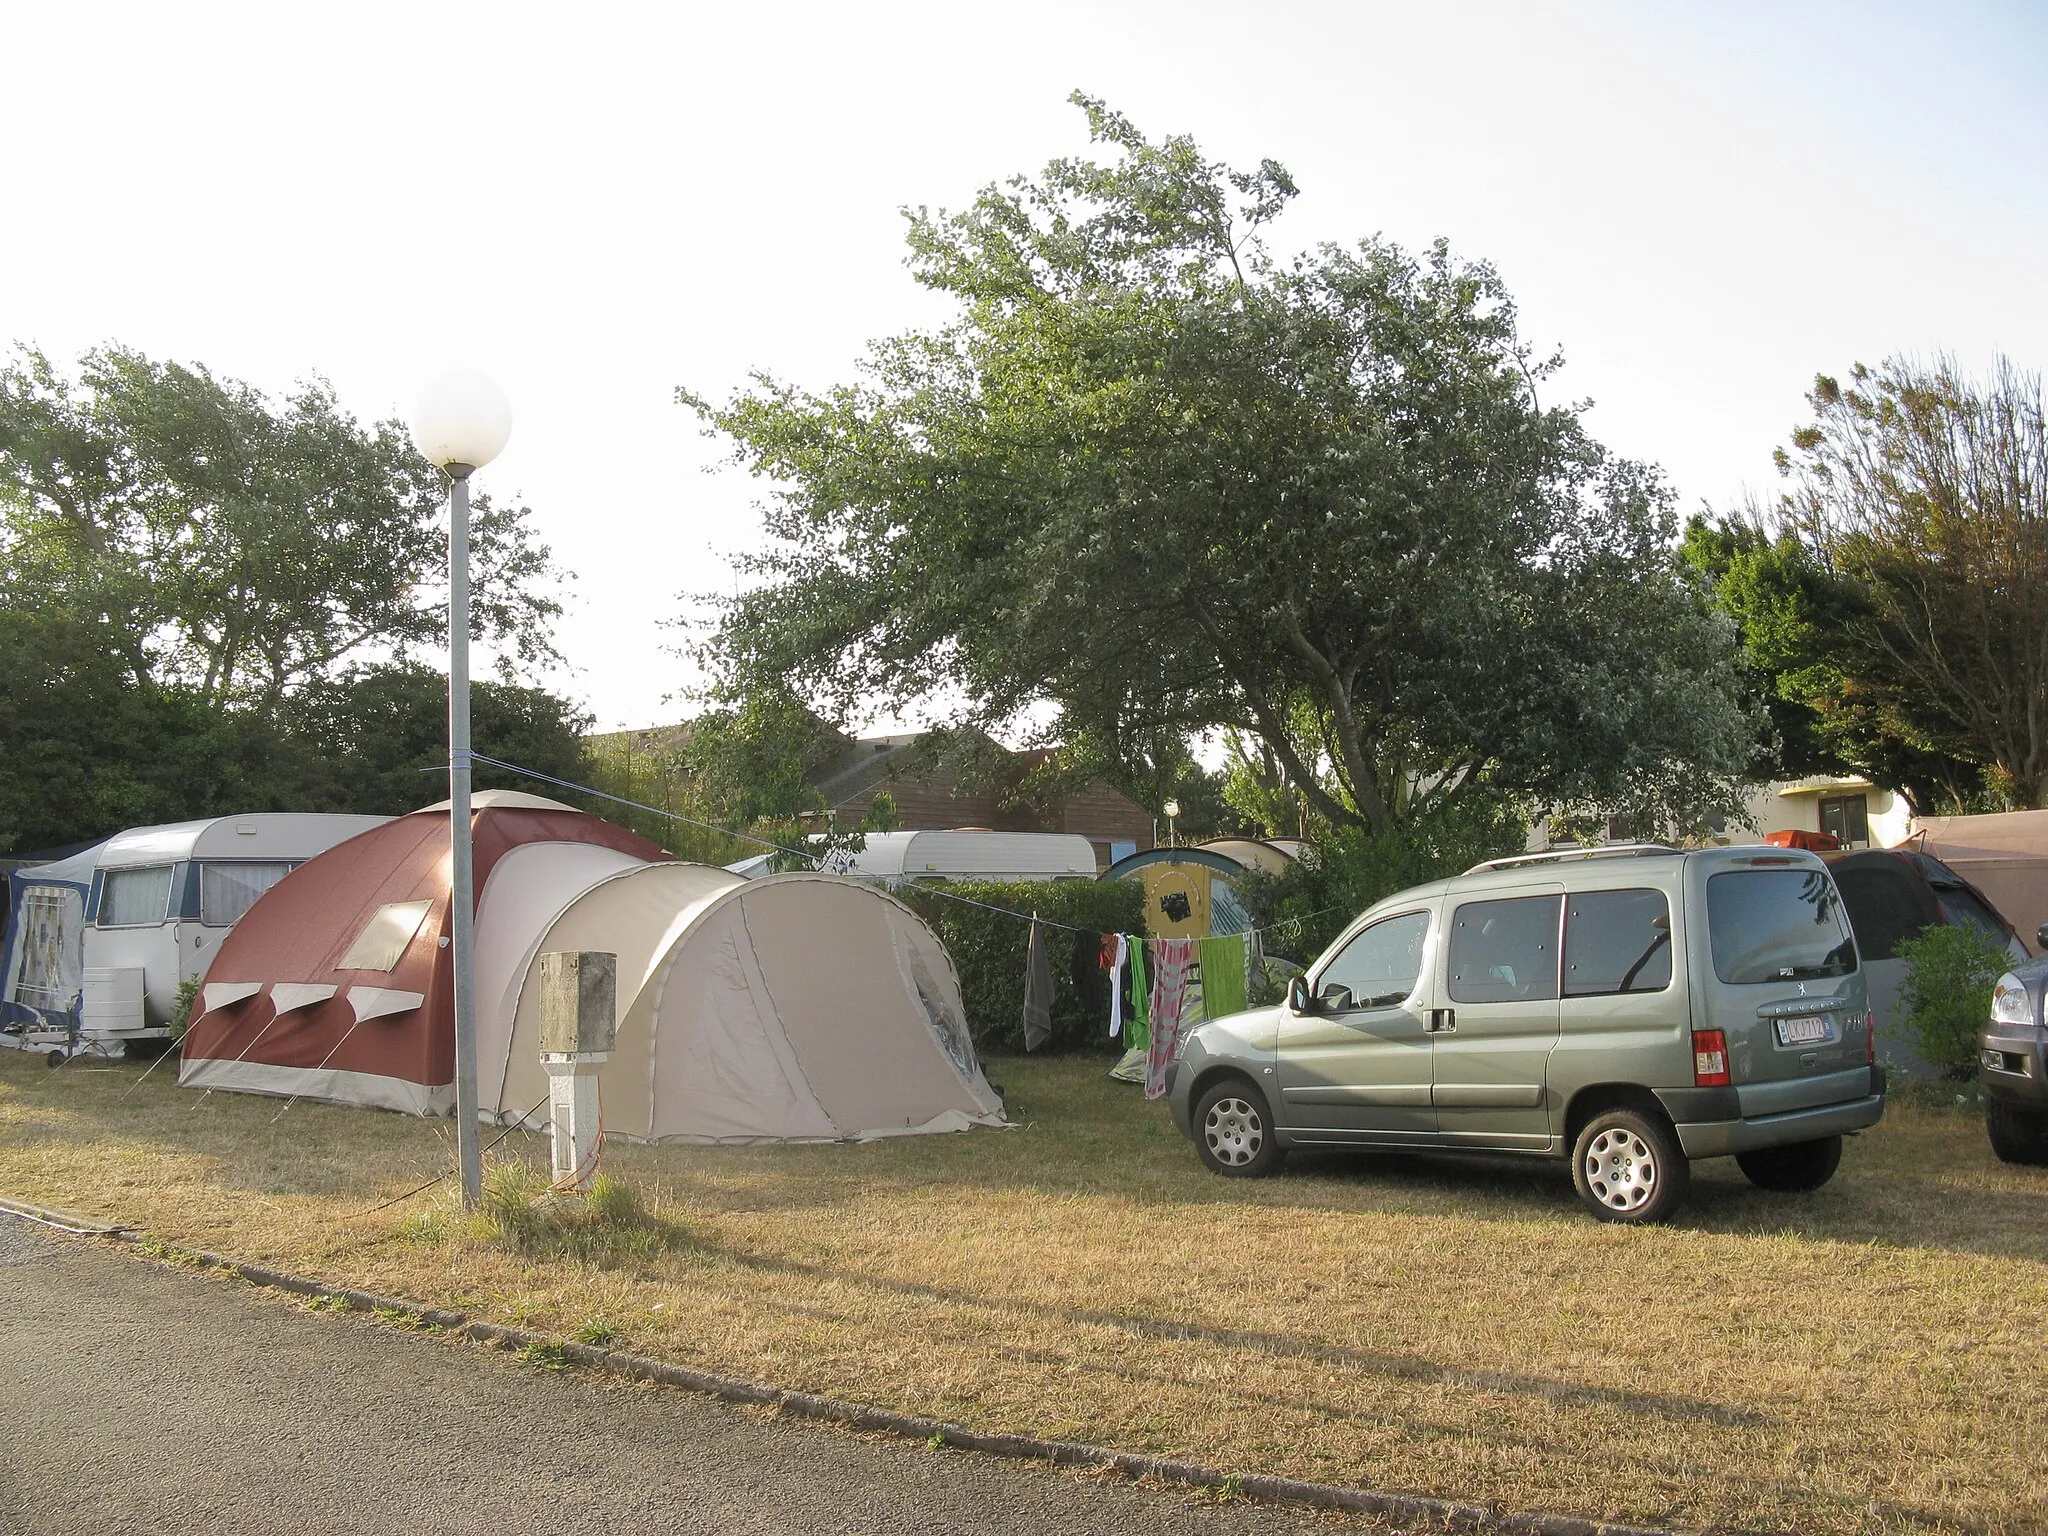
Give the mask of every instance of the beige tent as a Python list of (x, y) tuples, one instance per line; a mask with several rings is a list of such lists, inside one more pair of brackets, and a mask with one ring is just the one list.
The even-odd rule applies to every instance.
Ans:
[(605, 851), (538, 845), (506, 856), (480, 900), (478, 930), (495, 934), (494, 948), (478, 950), (480, 1102), (502, 1122), (543, 1123), (549, 1086), (539, 1060), (539, 956), (550, 951), (599, 950), (618, 956), (618, 1041), (598, 1075), (605, 1133), (635, 1140), (711, 1143), (860, 1139), (1004, 1124), (1002, 1107), (976, 1063), (953, 967), (942, 946), (914, 913), (883, 891), (858, 881), (820, 874), (785, 874), (751, 882), (701, 865), (640, 863)]
[(2030, 950), (2035, 947), (2037, 930), (2048, 921), (2048, 810), (1920, 819), (1915, 823), (1917, 840), (1906, 845), (1921, 847), (1982, 891), (2017, 930)]

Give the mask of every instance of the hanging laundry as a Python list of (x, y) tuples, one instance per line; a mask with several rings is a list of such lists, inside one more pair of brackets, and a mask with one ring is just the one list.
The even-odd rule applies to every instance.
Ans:
[(1031, 1051), (1045, 1043), (1051, 1036), (1050, 1008), (1052, 999), (1053, 983), (1049, 952), (1043, 926), (1034, 913), (1027, 948), (1027, 964), (1022, 1015), (1022, 1027), (1025, 1051)]
[(1099, 960), (1103, 935), (1093, 930), (1077, 930), (1074, 935), (1070, 964), (1070, 981), (1084, 1017), (1095, 1013), (1101, 1006), (1102, 975)]
[(1109, 971), (1109, 1038), (1118, 1038), (1121, 1032), (1124, 1012), (1124, 970), (1127, 954), (1127, 942), (1122, 934), (1107, 934), (1102, 936), (1100, 966)]
[(1215, 1019), (1247, 1008), (1247, 944), (1244, 934), (1200, 939), (1198, 944), (1205, 1019)]
[(1149, 1100), (1164, 1096), (1166, 1070), (1176, 1056), (1180, 1041), (1181, 1012), (1190, 969), (1196, 956), (1196, 941), (1188, 939), (1162, 939), (1150, 941), (1153, 972), (1149, 1014), (1150, 1037), (1144, 1093)]
[(1149, 987), (1147, 971), (1147, 941), (1139, 936), (1129, 936), (1127, 950), (1129, 965), (1129, 1007), (1125, 1036), (1130, 1047), (1139, 1050), (1149, 1050)]

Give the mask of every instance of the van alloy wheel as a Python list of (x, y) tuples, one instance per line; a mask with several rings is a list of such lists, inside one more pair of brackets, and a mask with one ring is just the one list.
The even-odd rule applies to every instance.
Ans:
[(1264, 1144), (1266, 1134), (1262, 1115), (1242, 1098), (1228, 1097), (1212, 1103), (1204, 1122), (1202, 1135), (1213, 1156), (1220, 1162), (1233, 1167), (1242, 1167), (1254, 1161)]
[(1213, 1172), (1231, 1177), (1259, 1177), (1273, 1172), (1282, 1161), (1284, 1150), (1274, 1139), (1272, 1115), (1264, 1094), (1252, 1082), (1232, 1076), (1207, 1088), (1191, 1114), (1196, 1144), (1203, 1163)]
[(1578, 1131), (1572, 1155), (1574, 1187), (1590, 1211), (1601, 1220), (1629, 1224), (1655, 1223), (1669, 1219), (1688, 1200), (1691, 1167), (1667, 1118), (1646, 1108), (1614, 1108), (1596, 1114)]
[(1585, 1177), (1588, 1185), (1600, 1202), (1617, 1211), (1633, 1212), (1648, 1204), (1655, 1194), (1658, 1170), (1656, 1154), (1643, 1138), (1627, 1127), (1616, 1126), (1603, 1131), (1587, 1149)]

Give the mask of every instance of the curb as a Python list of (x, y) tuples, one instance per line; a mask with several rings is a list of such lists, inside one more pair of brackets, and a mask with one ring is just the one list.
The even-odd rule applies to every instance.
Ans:
[(339, 1299), (351, 1310), (405, 1318), (483, 1343), (545, 1348), (576, 1364), (706, 1395), (731, 1403), (775, 1408), (780, 1414), (997, 1456), (1112, 1471), (1131, 1480), (1150, 1479), (1195, 1488), (1229, 1487), (1255, 1499), (1418, 1522), (1451, 1531), (1525, 1536), (1677, 1536), (1668, 1530), (1534, 1512), (1502, 1513), (1482, 1505), (1421, 1495), (1394, 1494), (1259, 1474), (1232, 1475), (1186, 1462), (1085, 1444), (994, 1432), (824, 1396), (769, 1387), (634, 1354), (591, 1346), (530, 1330), (473, 1319), (461, 1312), (326, 1283), (175, 1243), (157, 1242), (142, 1232), (0, 1197), (0, 1212), (77, 1235), (104, 1237), (203, 1268), (235, 1274), (249, 1283), (305, 1296)]

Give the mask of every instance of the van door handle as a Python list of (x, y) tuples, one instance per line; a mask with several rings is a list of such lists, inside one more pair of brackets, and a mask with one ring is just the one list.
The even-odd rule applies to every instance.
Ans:
[(1455, 1010), (1449, 1008), (1431, 1009), (1428, 1030), (1432, 1033), (1449, 1033), (1456, 1031)]

